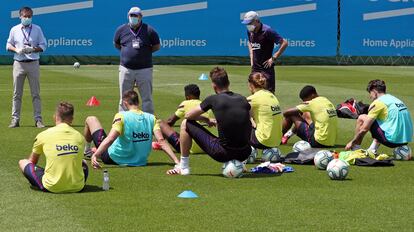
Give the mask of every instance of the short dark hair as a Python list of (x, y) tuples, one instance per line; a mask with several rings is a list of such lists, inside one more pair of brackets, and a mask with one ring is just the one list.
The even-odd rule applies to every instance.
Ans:
[(222, 88), (227, 88), (230, 84), (227, 73), (224, 69), (225, 68), (218, 67), (214, 67), (210, 72), (210, 77), (212, 82), (219, 88), (224, 89)]
[(186, 85), (184, 88), (185, 95), (186, 97), (191, 96), (198, 98), (200, 97), (200, 91), (199, 87), (195, 84), (188, 84), (190, 85)]
[(317, 94), (315, 87), (314, 87), (310, 85), (306, 85), (305, 88), (304, 86), (300, 92), (299, 97), (303, 100), (308, 98), (313, 94)]
[(20, 15), (22, 15), (22, 12), (28, 11), (31, 12), (32, 16), (33, 14), (33, 10), (29, 7), (25, 6), (21, 8), (20, 7), (19, 14)]
[(138, 93), (133, 90), (128, 90), (123, 93), (122, 100), (126, 101), (129, 105), (134, 105), (138, 106), (139, 104), (139, 100)]
[(58, 117), (63, 121), (69, 121), (73, 120), (74, 110), (73, 104), (63, 101), (57, 105), (55, 114), (56, 114), (57, 118)]
[(370, 91), (375, 90), (380, 93), (386, 93), (386, 85), (384, 81), (383, 80), (375, 79), (377, 80), (372, 80), (368, 83), (367, 90), (368, 92), (372, 92)]

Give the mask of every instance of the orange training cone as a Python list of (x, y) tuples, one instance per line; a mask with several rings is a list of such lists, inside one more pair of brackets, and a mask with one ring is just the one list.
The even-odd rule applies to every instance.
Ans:
[(91, 107), (95, 106), (99, 106), (100, 104), (100, 102), (95, 98), (97, 97), (93, 96), (87, 101), (86, 105)]

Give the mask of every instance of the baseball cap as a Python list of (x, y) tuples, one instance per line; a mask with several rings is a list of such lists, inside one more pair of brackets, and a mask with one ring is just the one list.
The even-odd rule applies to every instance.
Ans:
[(253, 11), (250, 11), (246, 13), (243, 18), (242, 24), (249, 24), (254, 20), (259, 19), (259, 16), (257, 12)]
[(137, 7), (133, 7), (129, 10), (128, 15), (134, 14), (132, 15), (142, 15), (141, 9)]

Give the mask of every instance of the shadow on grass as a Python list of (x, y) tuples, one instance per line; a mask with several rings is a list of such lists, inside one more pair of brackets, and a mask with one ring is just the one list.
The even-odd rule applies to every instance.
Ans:
[[(266, 178), (280, 176), (283, 174), (281, 173), (272, 174), (254, 173), (244, 173), (242, 177), (240, 178)], [(226, 178), (221, 174), (190, 174), (193, 176), (210, 176), (215, 177)]]
[[(82, 190), (77, 193), (81, 193), (96, 192), (101, 192), (103, 191), (102, 187), (94, 185), (90, 185), (86, 184)], [(34, 191), (43, 192), (39, 188), (32, 186), (29, 187)], [(61, 194), (72, 194), (70, 193), (58, 193)], [(54, 194), (51, 192), (44, 192), (46, 193), (50, 193)], [(111, 186), (110, 189), (113, 189)]]

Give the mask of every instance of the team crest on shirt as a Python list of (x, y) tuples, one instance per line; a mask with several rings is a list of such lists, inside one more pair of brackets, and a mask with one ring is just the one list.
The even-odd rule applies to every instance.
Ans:
[(259, 43), (251, 43), (252, 50), (260, 50), (261, 48), (261, 44)]

